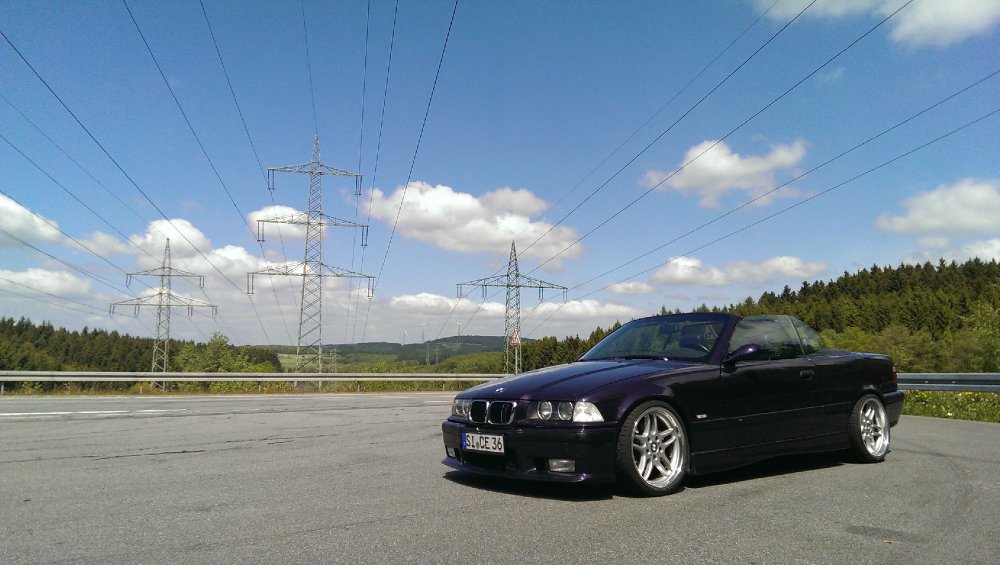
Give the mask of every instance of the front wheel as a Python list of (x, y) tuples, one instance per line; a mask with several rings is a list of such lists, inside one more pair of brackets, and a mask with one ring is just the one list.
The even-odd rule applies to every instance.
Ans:
[(687, 472), (689, 455), (689, 447), (684, 424), (676, 412), (668, 405), (658, 400), (641, 404), (632, 411), (626, 419), (619, 434), (617, 450), (617, 464), (619, 475), (629, 487), (641, 494), (657, 496), (671, 493), (679, 487)]
[(890, 440), (890, 426), (885, 408), (878, 396), (867, 394), (858, 400), (851, 415), (849, 426), (851, 446), (851, 453), (857, 461), (868, 463), (883, 461), (889, 450)]

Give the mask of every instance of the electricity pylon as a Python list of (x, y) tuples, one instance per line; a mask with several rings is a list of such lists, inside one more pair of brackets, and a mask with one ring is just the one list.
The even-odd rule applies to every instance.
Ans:
[(537, 288), (539, 292), (539, 301), (544, 300), (544, 289), (554, 289), (561, 290), (565, 302), (567, 289), (563, 286), (530, 277), (520, 274), (515, 246), (512, 241), (509, 261), (506, 275), (497, 275), (458, 284), (458, 297), (463, 298), (462, 286), (482, 286), (484, 301), (488, 287), (506, 287), (505, 334), (504, 369), (506, 373), (515, 374), (520, 373), (521, 369), (520, 308), (520, 289), (525, 288)]
[(139, 276), (159, 277), (160, 285), (155, 294), (132, 300), (117, 302), (110, 305), (110, 314), (114, 315), (116, 307), (129, 306), (134, 307), (134, 315), (138, 316), (140, 308), (146, 306), (155, 306), (157, 310), (157, 329), (152, 361), (152, 372), (166, 372), (169, 352), (171, 309), (175, 307), (185, 307), (190, 318), (195, 308), (210, 308), (212, 318), (217, 315), (217, 306), (198, 300), (175, 295), (171, 291), (171, 280), (175, 277), (197, 278), (199, 288), (204, 288), (204, 276), (172, 268), (169, 239), (166, 239), (163, 262), (159, 268), (126, 274), (126, 286), (130, 286), (132, 279)]
[(309, 163), (268, 169), (268, 188), (274, 191), (274, 172), (309, 174), (308, 211), (258, 221), (258, 240), (263, 242), (263, 223), (304, 225), (306, 231), (304, 261), (290, 263), (247, 274), (247, 293), (253, 295), (253, 282), (256, 275), (296, 276), (302, 278), (298, 340), (296, 352), (296, 373), (310, 363), (315, 363), (317, 372), (322, 372), (323, 363), (322, 354), (322, 278), (327, 277), (363, 278), (368, 280), (368, 297), (372, 296), (372, 285), (374, 277), (327, 265), (323, 261), (323, 231), (325, 226), (361, 228), (361, 246), (367, 246), (367, 225), (357, 223), (329, 216), (322, 212), (322, 177), (326, 175), (355, 177), (356, 187), (360, 185), (360, 174), (345, 171), (325, 166), (320, 160), (319, 137), (314, 135), (313, 158)]

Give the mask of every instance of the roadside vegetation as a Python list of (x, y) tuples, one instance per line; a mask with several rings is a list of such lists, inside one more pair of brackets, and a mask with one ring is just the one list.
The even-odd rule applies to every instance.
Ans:
[[(872, 267), (828, 281), (805, 282), (796, 290), (786, 286), (780, 293), (768, 292), (728, 306), (700, 306), (696, 311), (723, 311), (746, 315), (780, 312), (797, 316), (818, 331), (830, 347), (890, 354), (900, 372), (1000, 372), (1000, 263), (975, 259), (962, 264), (950, 263)], [(6, 317), (0, 319), (0, 370), (149, 371), (153, 340), (86, 328), (78, 332)], [(503, 367), (503, 339), (495, 336), (462, 336), (404, 345), (384, 342), (328, 346), (324, 352), (324, 373), (454, 373), (501, 374)], [(295, 370), (295, 346), (234, 347), (224, 335), (216, 333), (208, 343), (171, 342), (170, 370), (185, 372), (285, 372)], [(166, 390), (143, 385), (143, 393), (272, 393), (309, 391), (364, 392), (435, 390), (462, 390), (474, 383), (377, 381), (367, 382), (328, 383), (319, 388), (313, 384), (233, 382), (170, 384)], [(904, 410), (908, 414), (1000, 422), (1000, 393), (909, 392)], [(587, 336), (549, 337), (525, 341), (522, 350), (523, 371), (573, 361), (621, 324), (617, 323), (608, 328), (597, 328)], [(79, 383), (7, 383), (7, 393), (36, 394), (139, 393), (139, 384)], [(680, 312), (663, 306), (659, 313)]]

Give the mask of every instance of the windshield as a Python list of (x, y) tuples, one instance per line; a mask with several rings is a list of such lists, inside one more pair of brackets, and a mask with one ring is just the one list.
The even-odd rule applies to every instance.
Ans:
[(703, 361), (708, 358), (728, 318), (722, 315), (690, 314), (686, 315), (660, 316), (636, 320), (626, 324), (600, 342), (580, 359), (590, 361), (602, 359), (658, 359), (696, 361)]

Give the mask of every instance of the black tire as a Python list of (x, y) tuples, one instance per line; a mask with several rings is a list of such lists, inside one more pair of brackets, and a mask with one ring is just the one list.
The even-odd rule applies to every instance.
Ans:
[(879, 397), (873, 394), (866, 394), (857, 401), (850, 417), (849, 426), (849, 436), (851, 445), (849, 453), (853, 460), (863, 463), (874, 463), (883, 461), (889, 451), (890, 439), (890, 425), (884, 405)]
[(666, 495), (677, 490), (688, 472), (690, 449), (684, 422), (673, 408), (661, 401), (649, 401), (636, 406), (625, 420), (620, 431), (617, 446), (617, 466), (619, 478), (625, 486), (639, 494), (650, 496)]

